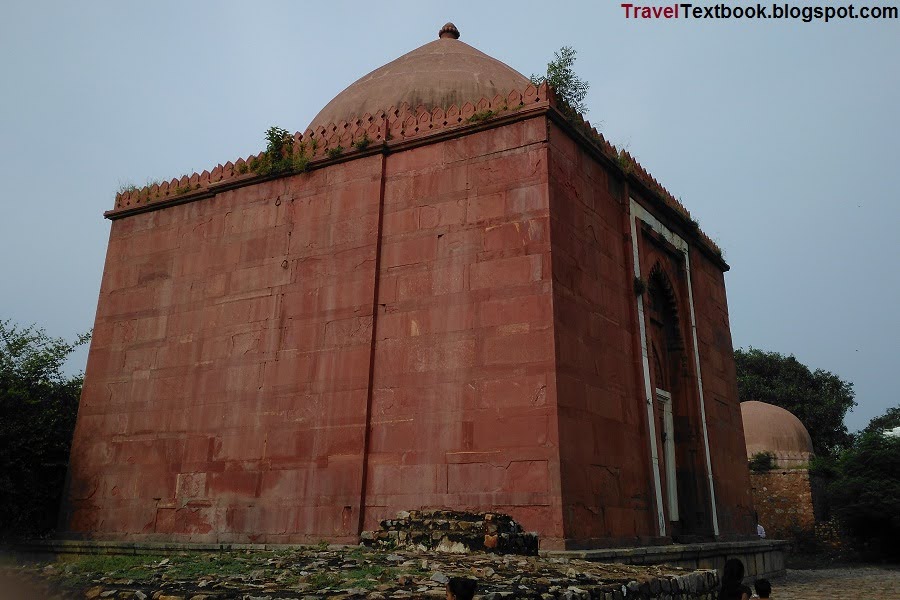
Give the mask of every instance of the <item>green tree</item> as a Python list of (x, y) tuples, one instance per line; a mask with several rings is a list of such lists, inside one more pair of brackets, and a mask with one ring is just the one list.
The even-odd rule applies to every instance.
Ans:
[(895, 542), (900, 535), (900, 438), (886, 435), (877, 431), (866, 431), (859, 435), (850, 448), (844, 451), (836, 462), (832, 480), (828, 486), (828, 494), (831, 511), (839, 520), (852, 539), (856, 548), (868, 557), (900, 559), (900, 546)]
[(900, 427), (900, 406), (896, 406), (888, 409), (883, 415), (873, 418), (863, 431), (864, 432), (878, 432), (880, 433), (893, 428)]
[(587, 114), (588, 110), (584, 102), (589, 88), (589, 83), (580, 79), (575, 72), (573, 68), (576, 58), (576, 50), (568, 46), (564, 46), (559, 51), (554, 53), (555, 58), (547, 66), (547, 71), (545, 75), (531, 75), (531, 81), (536, 85), (546, 82), (554, 88), (558, 96), (572, 111), (583, 114)]
[(0, 321), (0, 536), (41, 534), (55, 527), (60, 497), (63, 487), (82, 383), (82, 375), (66, 376), (61, 370), (73, 350), (89, 340), (90, 333), (81, 335), (73, 342), (49, 337), (44, 330), (36, 327), (19, 328), (6, 321)]
[(735, 355), (739, 400), (744, 401), (756, 400), (780, 406), (797, 416), (810, 433), (815, 451), (819, 456), (832, 455), (851, 444), (852, 438), (844, 423), (845, 414), (855, 405), (853, 384), (841, 379), (833, 373), (820, 369), (812, 371), (793, 356), (751, 348), (747, 350), (737, 349)]

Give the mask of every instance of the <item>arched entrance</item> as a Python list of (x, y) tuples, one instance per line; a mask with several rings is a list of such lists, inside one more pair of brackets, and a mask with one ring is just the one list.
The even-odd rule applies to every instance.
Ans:
[(656, 429), (660, 451), (660, 466), (664, 508), (673, 539), (680, 541), (698, 541), (712, 535), (712, 529), (705, 472), (702, 435), (695, 380), (690, 366), (687, 327), (681, 308), (684, 304), (668, 273), (672, 270), (679, 273), (677, 260), (669, 259), (665, 267), (661, 261), (656, 262), (649, 272), (647, 290), (647, 330), (654, 394)]

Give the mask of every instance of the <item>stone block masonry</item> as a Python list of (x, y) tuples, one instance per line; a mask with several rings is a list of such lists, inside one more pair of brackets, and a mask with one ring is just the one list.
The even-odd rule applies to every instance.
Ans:
[(754, 503), (759, 516), (759, 521), (764, 527), (768, 537), (790, 539), (803, 534), (812, 534), (815, 528), (815, 518), (809, 471), (805, 469), (778, 469), (767, 472), (750, 473)]
[[(752, 535), (752, 508), (744, 465), (721, 257), (681, 205), (626, 154), (620, 154), (586, 123), (564, 117), (546, 85), (445, 109), (404, 106), (306, 132), (294, 140), (312, 152), (306, 172), (262, 176), (232, 164), (167, 184), (122, 194), (107, 216), (113, 221), (75, 437), (63, 528), (69, 535), (111, 540), (291, 544), (325, 541), (352, 543), (404, 508), (500, 512), (540, 534), (544, 549), (668, 542), (676, 532), (713, 539), (710, 489), (689, 485), (706, 469), (705, 432), (699, 428), (699, 370), (710, 416), (709, 441), (720, 532), (726, 539)], [(682, 309), (685, 348), (695, 351), (687, 302), (693, 285), (699, 359), (676, 372), (685, 391), (674, 415), (678, 436), (678, 492), (686, 525), (662, 530), (669, 523), (652, 472), (659, 465), (651, 447), (633, 269), (631, 201), (682, 237), (693, 271), (653, 232), (639, 230), (638, 264), (666, 254)]]

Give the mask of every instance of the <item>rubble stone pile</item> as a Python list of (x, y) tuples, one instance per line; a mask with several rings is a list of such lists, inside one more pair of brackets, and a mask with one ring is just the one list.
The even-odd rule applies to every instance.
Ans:
[(413, 551), (431, 551), (453, 553), (483, 552), (501, 554), (538, 555), (538, 534), (531, 532), (525, 532), (519, 524), (507, 515), (498, 513), (473, 513), (444, 510), (414, 511), (400, 511), (396, 518), (381, 521), (379, 530), (363, 532), (361, 539), (363, 544), (376, 549), (389, 550), (404, 548)]
[[(718, 581), (716, 571), (692, 571), (675, 567), (609, 564), (559, 558), (489, 553), (427, 553), (403, 550), (381, 551), (360, 547), (319, 546), (271, 551), (170, 552), (165, 555), (90, 555), (66, 557), (56, 561), (0, 567), (0, 597), (57, 600), (445, 600), (445, 584), (451, 576), (467, 577), (477, 580), (476, 600), (714, 600)], [(3, 596), (7, 590), (28, 590), (17, 595)]]

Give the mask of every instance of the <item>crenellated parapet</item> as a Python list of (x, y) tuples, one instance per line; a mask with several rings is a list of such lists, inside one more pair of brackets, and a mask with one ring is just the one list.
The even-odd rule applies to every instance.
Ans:
[[(539, 86), (529, 85), (523, 90), (513, 90), (504, 96), (498, 95), (491, 99), (483, 98), (474, 103), (466, 102), (461, 106), (453, 105), (448, 108), (403, 105), (337, 123), (321, 125), (293, 135), (293, 153), (305, 156), (309, 160), (308, 167), (330, 162), (377, 147), (388, 145), (482, 122), (506, 113), (556, 105), (555, 95), (545, 83)], [(121, 192), (116, 197), (114, 210), (107, 212), (108, 216), (147, 205), (210, 192), (223, 185), (259, 178), (256, 167), (265, 157), (265, 151), (255, 155), (218, 165), (210, 171), (183, 176), (170, 181)]]
[(497, 95), (490, 99), (482, 98), (475, 103), (467, 102), (461, 106), (453, 105), (448, 108), (419, 106), (414, 108), (405, 103), (399, 107), (393, 107), (372, 115), (368, 113), (359, 118), (307, 129), (301, 139), (314, 139), (320, 141), (312, 157), (328, 156), (329, 151), (338, 147), (346, 149), (367, 135), (372, 142), (406, 140), (457, 127), (484, 121), (502, 114), (541, 106), (556, 105), (556, 97), (545, 83), (539, 86), (530, 85), (522, 91), (514, 90), (505, 95)]
[(684, 218), (691, 228), (695, 229), (697, 234), (704, 243), (715, 252), (721, 255), (721, 250), (715, 242), (699, 229), (697, 222), (686, 207), (638, 162), (631, 154), (623, 149), (618, 149), (606, 140), (601, 133), (579, 114), (572, 114), (567, 110), (566, 115), (572, 124), (590, 137), (598, 149), (608, 158), (615, 163), (626, 177), (630, 175), (636, 179), (666, 205)]
[(217, 165), (212, 169), (116, 194), (115, 207), (106, 213), (107, 217), (114, 218), (157, 204), (188, 201), (196, 196), (203, 197), (222, 188), (244, 185), (260, 179), (293, 174), (381, 149), (390, 150), (407, 142), (455, 130), (478, 126), (484, 123), (521, 113), (552, 109), (582, 134), (583, 138), (594, 146), (624, 178), (636, 180), (660, 201), (683, 218), (686, 223), (712, 251), (722, 254), (717, 245), (699, 229), (687, 208), (661, 184), (628, 152), (617, 148), (580, 115), (565, 108), (551, 87), (544, 83), (537, 86), (529, 85), (523, 89), (446, 108), (403, 105), (324, 125), (317, 125), (293, 136), (293, 156), (302, 158), (303, 169), (283, 170), (276, 173), (263, 173), (258, 167), (266, 157), (265, 152)]

